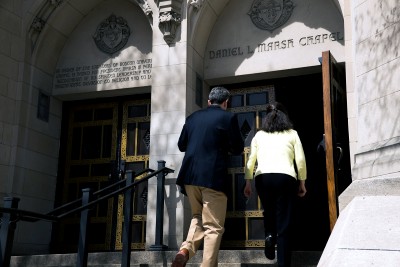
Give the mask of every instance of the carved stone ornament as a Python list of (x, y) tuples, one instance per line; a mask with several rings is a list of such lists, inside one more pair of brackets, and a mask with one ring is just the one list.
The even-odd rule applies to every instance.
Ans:
[(169, 12), (161, 12), (159, 16), (159, 27), (163, 34), (164, 38), (165, 41), (169, 44), (170, 44), (174, 41), (177, 27), (179, 26), (181, 22), (181, 15), (175, 12), (171, 11)]
[(97, 28), (93, 38), (99, 50), (103, 52), (108, 54), (112, 54), (122, 49), (126, 44), (129, 38), (130, 34), (130, 29), (125, 19), (121, 17), (117, 17), (116, 15), (112, 14), (108, 18), (101, 22)]
[(33, 21), (31, 27), (33, 30), (40, 33), (43, 29), (45, 24), (45, 21), (40, 18), (36, 17)]
[(190, 5), (197, 9), (200, 9), (203, 3), (203, 0), (191, 0)]
[(136, 0), (136, 1), (138, 4), (142, 9), (146, 15), (146, 16), (150, 16), (152, 15), (152, 11), (150, 5), (149, 5), (147, 0)]
[(41, 0), (42, 4), (39, 10), (36, 14), (33, 20), (29, 30), (29, 36), (31, 43), (31, 51), (33, 51), (35, 47), (41, 33), (50, 17), (53, 13), (64, 1), (65, 0), (45, 0), (47, 1), (42, 1)]
[(252, 22), (260, 29), (267, 30), (271, 32), (286, 23), (290, 17), (292, 13), (294, 6), (293, 2), (290, 0), (255, 0), (252, 5), (251, 9), (248, 14), (251, 18)]

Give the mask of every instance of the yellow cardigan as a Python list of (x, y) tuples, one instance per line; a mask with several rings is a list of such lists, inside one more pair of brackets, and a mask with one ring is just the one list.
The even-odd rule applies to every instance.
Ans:
[[(267, 132), (261, 130), (256, 133), (251, 142), (251, 149), (245, 169), (245, 179), (253, 179), (254, 168), (257, 160), (257, 168), (254, 176), (264, 173), (282, 173), (287, 174), (299, 180), (306, 180), (306, 162), (303, 148), (299, 137), (296, 130), (290, 130), (282, 132), (267, 133)], [(297, 174), (296, 172), (294, 162), (296, 163), (297, 169)]]

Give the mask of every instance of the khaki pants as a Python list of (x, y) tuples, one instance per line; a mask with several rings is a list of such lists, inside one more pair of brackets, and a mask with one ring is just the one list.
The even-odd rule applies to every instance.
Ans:
[(196, 186), (185, 185), (185, 189), (190, 203), (192, 214), (192, 218), (186, 241), (182, 245), (180, 249), (186, 248), (189, 252), (189, 258), (193, 257), (204, 239), (203, 261), (201, 267), (216, 267), (218, 264), (218, 255), (222, 236), (224, 232), (224, 227), (227, 205), (227, 198), (224, 193), (208, 188)]

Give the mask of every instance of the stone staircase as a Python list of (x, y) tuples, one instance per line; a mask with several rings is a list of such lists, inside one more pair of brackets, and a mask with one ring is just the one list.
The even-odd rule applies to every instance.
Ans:
[[(265, 258), (262, 250), (221, 250), (219, 254), (219, 267), (248, 267), (277, 266), (276, 260), (272, 261)], [(48, 255), (12, 256), (10, 267), (76, 267), (76, 254), (50, 254)], [(177, 251), (135, 251), (131, 253), (131, 266), (140, 267), (169, 267)], [(121, 263), (121, 252), (105, 252), (103, 253), (90, 253), (88, 257), (88, 267), (119, 267)], [(322, 251), (295, 251), (292, 256), (292, 267), (316, 267), (321, 256)], [(187, 267), (199, 267), (202, 259), (202, 251), (200, 251), (188, 262)]]

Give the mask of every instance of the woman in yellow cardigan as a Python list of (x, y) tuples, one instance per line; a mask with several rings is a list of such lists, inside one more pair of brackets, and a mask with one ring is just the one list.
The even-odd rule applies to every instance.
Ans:
[[(254, 173), (255, 180), (255, 187), (263, 208), (265, 237), (265, 256), (272, 261), (275, 257), (275, 244), (277, 244), (278, 267), (289, 267), (291, 255), (289, 227), (291, 222), (293, 211), (293, 202), (296, 195), (303, 197), (306, 193), (305, 181), (306, 179), (306, 161), (301, 141), (291, 122), (285, 109), (281, 103), (267, 105), (267, 113), (261, 129), (256, 133), (251, 142), (251, 151), (246, 165), (245, 172), (246, 186), (245, 184), (244, 195), (249, 198), (252, 193), (251, 182)], [(257, 161), (257, 170), (254, 172), (254, 168)]]

